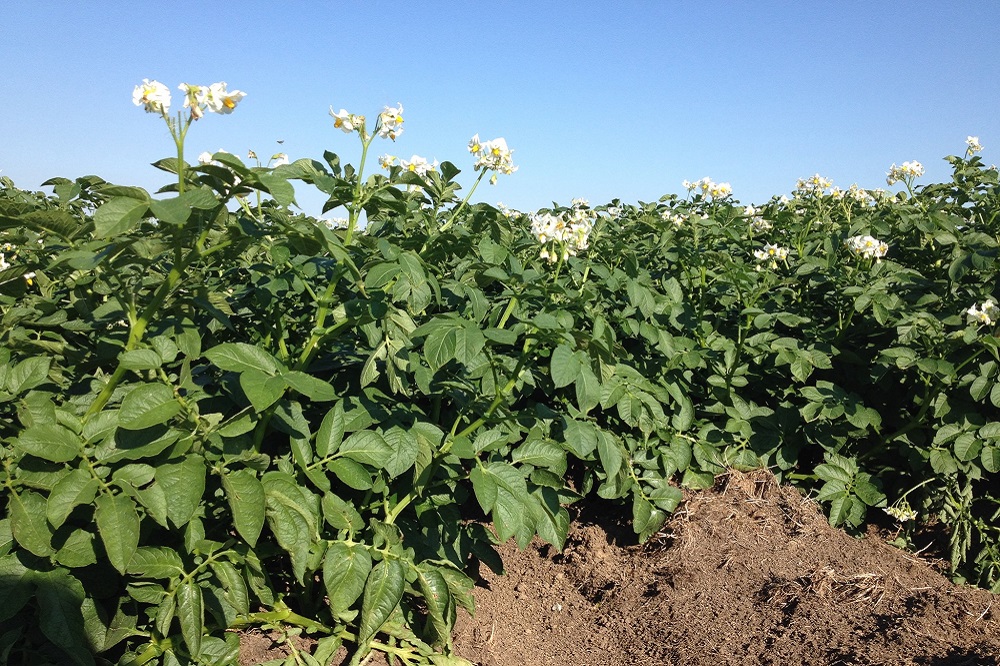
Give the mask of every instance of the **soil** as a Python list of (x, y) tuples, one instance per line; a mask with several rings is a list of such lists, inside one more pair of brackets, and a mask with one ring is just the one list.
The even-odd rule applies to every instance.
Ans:
[[(501, 549), (506, 575), (498, 577), (484, 567), (476, 595), (477, 614), (460, 618), (454, 638), (454, 652), (480, 666), (827, 665), (997, 666), (1000, 662), (1000, 598), (984, 590), (954, 585), (942, 575), (940, 564), (891, 547), (873, 531), (859, 539), (831, 527), (817, 506), (792, 488), (779, 486), (768, 471), (727, 474), (712, 491), (686, 492), (685, 501), (656, 537), (639, 547), (629, 526), (591, 504), (578, 516), (562, 553), (539, 541), (522, 553), (511, 543)], [(248, 666), (281, 656), (265, 635), (244, 635), (241, 666)]]

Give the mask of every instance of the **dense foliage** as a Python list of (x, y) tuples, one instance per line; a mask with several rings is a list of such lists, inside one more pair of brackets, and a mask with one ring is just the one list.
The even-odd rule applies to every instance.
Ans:
[[(236, 627), (257, 626), (319, 638), (314, 655), (294, 651), (288, 663), (321, 664), (344, 642), (358, 664), (375, 648), (405, 663), (464, 664), (448, 650), (458, 606), (472, 610), (472, 567), (501, 565), (492, 546), (514, 537), (522, 547), (535, 535), (561, 548), (570, 521), (567, 505), (594, 494), (628, 510), (640, 540), (655, 534), (681, 500), (680, 486), (706, 488), (725, 469), (766, 466), (822, 501), (833, 524), (858, 529), (884, 508), (900, 523), (902, 543), (924, 529), (939, 535), (957, 578), (1000, 591), (1000, 393), (997, 324), (1000, 185), (972, 152), (951, 159), (954, 180), (900, 193), (832, 192), (822, 178), (802, 183), (795, 197), (748, 210), (708, 184), (649, 204), (589, 207), (583, 202), (530, 215), (458, 200), (457, 167), (387, 165), (389, 174), (367, 177), (332, 154), (273, 167), (251, 166), (222, 151), (196, 165), (186, 164), (179, 153), (156, 166), (179, 177), (160, 197), (93, 177), (50, 180), (55, 194), (30, 193), (0, 180), (0, 437), (3, 458), (0, 543), (0, 656), (9, 663), (226, 663), (237, 655)], [(293, 182), (328, 194), (327, 211), (346, 206), (348, 230), (295, 212)]]

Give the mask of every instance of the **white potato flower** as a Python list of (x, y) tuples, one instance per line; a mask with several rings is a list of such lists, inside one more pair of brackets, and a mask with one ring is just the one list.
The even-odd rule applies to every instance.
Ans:
[(983, 147), (980, 142), (978, 137), (974, 136), (968, 136), (966, 140), (967, 146), (967, 154), (970, 156), (977, 153), (982, 151)]
[(402, 125), (404, 121), (403, 116), (403, 105), (399, 102), (397, 107), (390, 107), (386, 106), (379, 117), (379, 121), (378, 135), (383, 138), (388, 138), (394, 141), (403, 133)]
[(980, 306), (974, 305), (966, 310), (966, 312), (970, 319), (980, 324), (992, 325), (1000, 321), (1000, 308), (992, 299), (988, 299)]
[(391, 167), (396, 165), (399, 158), (395, 156), (387, 154), (384, 154), (378, 158), (379, 163), (382, 168), (387, 170), (391, 169)]
[(849, 238), (846, 242), (847, 246), (852, 253), (858, 256), (879, 261), (885, 256), (888, 250), (888, 245), (884, 242), (877, 239), (869, 235), (860, 235)]
[(425, 158), (415, 155), (413, 155), (410, 160), (400, 160), (400, 166), (405, 170), (413, 172), (422, 177), (426, 176), (428, 172), (436, 170), (438, 162), (429, 163)]
[(189, 108), (191, 111), (191, 118), (197, 120), (204, 116), (203, 105), (207, 105), (208, 89), (202, 86), (192, 85), (181, 83), (178, 88), (184, 93), (184, 108)]
[(519, 169), (512, 164), (512, 151), (508, 147), (504, 138), (500, 137), (489, 141), (481, 141), (477, 133), (470, 141), (468, 145), (469, 151), (478, 158), (474, 166), (474, 170), (491, 170), (495, 172), (490, 179), (491, 185), (496, 183), (496, 173), (510, 175)]
[(226, 82), (217, 82), (208, 87), (208, 92), (205, 99), (205, 102), (209, 111), (217, 113), (228, 114), (232, 112), (238, 104), (247, 94), (238, 90), (232, 91), (228, 91)]
[(732, 194), (732, 188), (729, 183), (717, 183), (713, 181), (707, 176), (701, 179), (693, 182), (686, 180), (682, 182), (682, 186), (689, 192), (697, 192), (707, 197), (718, 198), (722, 198)]
[(483, 146), (478, 134), (478, 133), (472, 137), (469, 142), (468, 147), (469, 152), (474, 155), (478, 155), (483, 151)]
[(288, 155), (284, 153), (277, 153), (272, 156), (271, 161), (271, 167), (274, 168), (285, 165), (287, 165), (290, 163)]
[(796, 187), (797, 192), (805, 194), (815, 194), (819, 195), (824, 193), (826, 189), (831, 188), (833, 184), (831, 179), (823, 177), (817, 173), (810, 177), (802, 179), (798, 179)]
[(164, 115), (168, 114), (171, 101), (170, 90), (163, 84), (154, 80), (143, 79), (143, 83), (135, 87), (133, 94), (133, 101), (136, 106), (143, 106), (146, 111), (152, 113), (159, 113)]
[(331, 106), (329, 113), (334, 119), (334, 127), (341, 130), (345, 133), (350, 133), (359, 130), (365, 119), (364, 116), (350, 113), (345, 109), (342, 108), (339, 113), (335, 112)]
[(660, 213), (661, 219), (666, 222), (671, 223), (676, 227), (681, 227), (687, 219), (687, 216), (670, 210), (665, 210)]
[(923, 175), (924, 171), (922, 164), (916, 161), (908, 161), (899, 166), (893, 164), (887, 174), (887, 182), (890, 186), (901, 181), (910, 182), (915, 178)]
[[(753, 255), (759, 264), (766, 263), (772, 269), (776, 269), (778, 265), (777, 261), (786, 261), (789, 254), (789, 250), (776, 244), (768, 243), (762, 249), (754, 250)], [(760, 270), (760, 265), (758, 265), (757, 270)]]
[(723, 198), (732, 194), (732, 186), (727, 182), (722, 183), (713, 183), (709, 191), (710, 196), (714, 198)]

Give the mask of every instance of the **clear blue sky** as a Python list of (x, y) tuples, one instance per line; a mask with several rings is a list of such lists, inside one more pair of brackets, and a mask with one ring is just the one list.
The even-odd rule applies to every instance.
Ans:
[[(103, 2), (7, 0), (0, 12), (0, 61), (3, 65), (0, 112), (0, 172), (30, 190), (54, 175), (72, 178), (93, 173), (113, 182), (157, 189), (168, 177), (148, 165), (174, 150), (162, 120), (132, 105), (131, 91), (144, 77), (167, 83), (180, 106), (179, 82), (206, 85), (220, 80), (248, 94), (233, 116), (209, 116), (195, 124), (188, 135), (187, 157), (221, 148), (243, 155), (251, 148), (263, 156), (282, 149), (292, 158), (320, 158), (327, 148), (356, 164), (360, 154), (356, 138), (333, 129), (329, 106), (374, 117), (385, 105), (404, 104), (405, 132), (397, 142), (377, 141), (372, 150), (455, 162), (467, 187), (474, 179), (466, 144), (471, 136), (505, 137), (521, 170), (492, 187), (481, 185), (475, 198), (528, 210), (584, 196), (593, 203), (652, 201), (702, 176), (732, 183), (735, 197), (747, 204), (791, 191), (797, 178), (819, 172), (841, 186), (883, 187), (890, 164), (917, 159), (928, 168), (922, 183), (947, 177), (944, 155), (963, 153), (966, 135), (979, 135), (987, 165), (1000, 157), (1000, 43), (993, 34), (1000, 23), (1000, 2), (745, 1), (651, 2), (266, 1)], [(309, 213), (318, 213), (319, 197), (298, 196)]]

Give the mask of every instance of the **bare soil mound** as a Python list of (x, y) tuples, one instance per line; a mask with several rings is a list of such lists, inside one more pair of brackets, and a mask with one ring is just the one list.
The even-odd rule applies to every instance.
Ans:
[(455, 637), (455, 653), (483, 666), (784, 665), (1000, 665), (1000, 599), (986, 591), (953, 585), (932, 566), (873, 537), (858, 539), (831, 527), (816, 505), (791, 488), (778, 486), (769, 472), (729, 473), (714, 490), (687, 494), (685, 502), (652, 543), (637, 547), (629, 526), (584, 510), (561, 553), (539, 542), (522, 553), (511, 543), (501, 549), (506, 571), (503, 577), (483, 569), (475, 618), (461, 618)]

